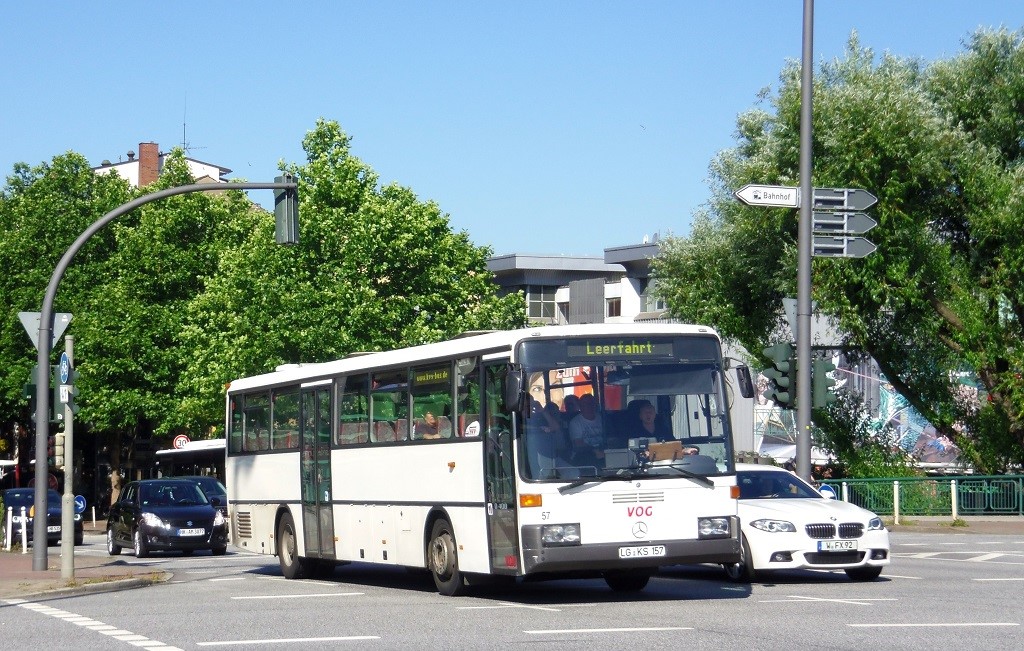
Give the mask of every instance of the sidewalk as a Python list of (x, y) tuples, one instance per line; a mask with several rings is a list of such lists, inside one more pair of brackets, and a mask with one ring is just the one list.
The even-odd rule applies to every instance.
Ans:
[[(164, 571), (134, 566), (115, 556), (75, 554), (74, 563), (74, 578), (69, 580), (62, 579), (62, 562), (60, 545), (48, 547), (47, 570), (33, 570), (34, 553), (31, 545), (27, 553), (21, 553), (20, 547), (5, 552), (0, 547), (0, 601), (8, 599), (24, 599), (42, 595), (61, 596), (127, 589), (146, 586), (168, 579), (170, 575)], [(103, 535), (106, 521), (86, 521), (84, 533), (88, 536)]]
[(1007, 515), (1003, 516), (964, 516), (955, 522), (951, 516), (901, 516), (899, 524), (893, 524), (893, 516), (882, 516), (887, 528), (894, 532), (949, 533), (1002, 535), (1024, 536), (1024, 516)]

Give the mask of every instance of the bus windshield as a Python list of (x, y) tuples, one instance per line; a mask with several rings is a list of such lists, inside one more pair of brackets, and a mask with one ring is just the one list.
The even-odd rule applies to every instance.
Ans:
[(626, 342), (607, 341), (525, 342), (522, 355), (526, 393), (519, 415), (523, 478), (533, 480), (573, 481), (585, 478), (628, 479), (640, 475), (653, 477), (706, 476), (731, 473), (734, 469), (724, 375), (717, 340), (709, 337), (691, 336)]

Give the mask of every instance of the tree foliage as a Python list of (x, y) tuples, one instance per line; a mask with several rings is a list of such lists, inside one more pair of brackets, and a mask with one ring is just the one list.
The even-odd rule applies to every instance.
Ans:
[[(395, 185), (381, 187), (372, 169), (350, 154), (349, 139), (335, 122), (320, 120), (304, 140), (307, 163), (288, 167), (300, 182), (300, 244), (281, 248), (274, 242), (274, 218), (238, 191), (184, 194), (143, 205), (96, 234), (77, 255), (60, 286), (55, 310), (75, 314), (68, 334), (76, 335), (75, 363), (81, 373), (78, 421), (96, 431), (130, 436), (165, 436), (184, 431), (201, 438), (222, 429), (224, 384), (240, 376), (268, 371), (283, 363), (321, 362), (361, 350), (377, 350), (440, 340), (466, 330), (519, 327), (525, 320), (521, 295), (500, 296), (485, 263), (490, 249), (474, 246), (465, 232), (455, 232), (436, 203), (420, 201), (410, 189)], [(167, 156), (157, 184), (136, 191), (116, 175), (96, 175), (81, 156), (70, 153), (34, 168), (18, 164), (0, 196), (0, 262), (7, 273), (0, 277), (6, 318), (0, 331), (0, 360), (8, 371), (0, 382), (0, 413), (6, 425), (29, 418), (22, 390), (36, 357), (17, 317), (18, 311), (38, 311), (47, 282), (60, 257), (80, 233), (106, 213), (144, 193), (194, 183), (180, 149)]]
[[(820, 312), (836, 318), (849, 347), (871, 356), (894, 387), (941, 432), (956, 440), (980, 469), (996, 469), (1024, 460), (1024, 330), (1024, 168), (1021, 157), (1024, 135), (1024, 32), (979, 30), (958, 56), (929, 63), (887, 55), (877, 57), (852, 37), (844, 58), (823, 63), (815, 77), (813, 121), (813, 185), (820, 187), (864, 187), (880, 199), (871, 213), (879, 225), (868, 234), (879, 249), (864, 259), (814, 258), (812, 294)], [(674, 316), (712, 324), (750, 350), (761, 350), (779, 331), (782, 297), (796, 295), (797, 211), (743, 206), (731, 194), (745, 183), (799, 185), (800, 66), (793, 62), (782, 71), (778, 93), (765, 95), (768, 105), (739, 116), (736, 147), (718, 154), (711, 167), (713, 198), (688, 237), (668, 240), (653, 268)], [(962, 380), (977, 380), (974, 389)]]

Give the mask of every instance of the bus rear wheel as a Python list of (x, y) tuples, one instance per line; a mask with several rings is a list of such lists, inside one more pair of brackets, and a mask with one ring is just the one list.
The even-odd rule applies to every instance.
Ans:
[(434, 523), (427, 551), (428, 568), (432, 572), (435, 584), (439, 593), (446, 596), (457, 596), (464, 593), (466, 589), (466, 583), (458, 564), (456, 541), (452, 526), (446, 519), (440, 519)]
[(314, 562), (298, 556), (298, 543), (293, 517), (287, 513), (282, 516), (278, 526), (277, 536), (279, 564), (283, 576), (288, 579), (299, 579), (306, 578), (311, 575)]

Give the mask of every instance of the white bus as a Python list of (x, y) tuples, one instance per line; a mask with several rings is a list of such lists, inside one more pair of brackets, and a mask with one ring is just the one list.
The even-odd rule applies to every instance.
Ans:
[[(474, 579), (602, 576), (613, 590), (641, 590), (658, 566), (688, 563), (735, 563), (741, 558), (729, 403), (734, 389), (716, 332), (706, 327), (682, 325), (594, 324), (469, 334), (449, 341), (385, 352), (353, 355), (333, 362), (280, 367), (276, 372), (232, 381), (227, 392), (227, 441), (226, 472), (233, 546), (278, 557), (285, 578), (307, 577), (348, 561), (427, 568), (442, 595), (459, 595)], [(753, 391), (746, 366), (735, 368), (739, 393), (749, 397)]]

